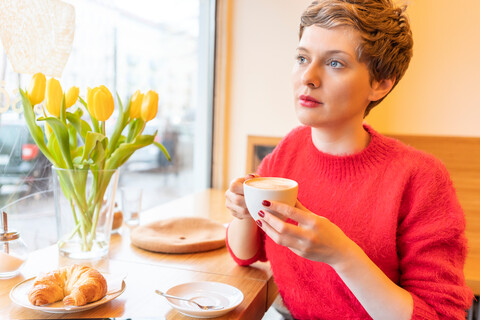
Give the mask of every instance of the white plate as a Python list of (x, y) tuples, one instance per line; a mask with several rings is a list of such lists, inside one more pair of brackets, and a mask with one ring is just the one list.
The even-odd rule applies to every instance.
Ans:
[(168, 303), (179, 312), (188, 316), (199, 318), (206, 318), (217, 317), (227, 313), (234, 309), (243, 301), (244, 297), (243, 293), (235, 287), (223, 283), (213, 282), (192, 282), (182, 284), (172, 287), (165, 292), (168, 294), (194, 300), (199, 303), (205, 305), (224, 306), (224, 308), (220, 310), (201, 310), (194, 304), (190, 302), (167, 298)]
[[(32, 305), (28, 299), (28, 291), (32, 288), (35, 277), (27, 279), (14, 286), (10, 292), (10, 297), (13, 302), (21, 306), (31, 309), (51, 313), (73, 313), (91, 309), (108, 302), (116, 298), (124, 292), (126, 286), (123, 280), (124, 276), (119, 276), (102, 273), (107, 281), (108, 291), (106, 296), (99, 300), (82, 306), (70, 306), (68, 307), (63, 304), (63, 301), (59, 301), (51, 304), (39, 306)], [(113, 283), (121, 279), (121, 285)], [(116, 289), (112, 290), (114, 286), (118, 286)]]

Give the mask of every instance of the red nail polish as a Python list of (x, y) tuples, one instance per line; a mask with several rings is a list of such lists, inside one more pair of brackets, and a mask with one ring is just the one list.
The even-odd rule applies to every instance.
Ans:
[(263, 206), (269, 207), (271, 205), (270, 201), (267, 200), (263, 200), (262, 203)]
[(256, 221), (256, 222), (259, 227), (262, 227), (262, 222), (259, 220)]
[(261, 209), (258, 213), (259, 216), (263, 218), (265, 217), (265, 214)]

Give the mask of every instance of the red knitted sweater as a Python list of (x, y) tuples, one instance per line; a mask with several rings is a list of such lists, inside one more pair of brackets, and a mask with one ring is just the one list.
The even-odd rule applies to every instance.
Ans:
[[(356, 154), (347, 156), (334, 156), (318, 151), (312, 143), (311, 128), (302, 126), (295, 129), (279, 143), (273, 152), (264, 159), (258, 170), (259, 175), (286, 177), (299, 181), (298, 199), (308, 209), (327, 218), (341, 228), (348, 237), (355, 241), (390, 279), (411, 293), (414, 301), (413, 319), (465, 319), (465, 311), (470, 306), (473, 296), (472, 291), (465, 284), (463, 269), (467, 249), (464, 214), (459, 204), (448, 173), (442, 163), (433, 157), (380, 134), (365, 125), (372, 138), (368, 147)], [(251, 260), (241, 260), (232, 255), (239, 265), (248, 265), (258, 260), (269, 260), (277, 286), (286, 306), (296, 319), (370, 319), (369, 315), (331, 267), (324, 263), (311, 261), (296, 255), (288, 249), (278, 245), (262, 232), (262, 248)]]

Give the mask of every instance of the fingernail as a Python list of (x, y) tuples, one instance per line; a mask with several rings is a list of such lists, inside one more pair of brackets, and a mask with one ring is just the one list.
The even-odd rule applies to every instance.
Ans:
[(258, 213), (259, 216), (263, 218), (265, 217), (265, 214), (261, 209)]
[(254, 178), (255, 176), (256, 175), (251, 173), (247, 175), (247, 177)]
[(269, 207), (271, 205), (270, 201), (267, 200), (263, 200), (262, 203), (263, 206)]
[(259, 220), (256, 221), (256, 222), (259, 227), (262, 227), (262, 222)]

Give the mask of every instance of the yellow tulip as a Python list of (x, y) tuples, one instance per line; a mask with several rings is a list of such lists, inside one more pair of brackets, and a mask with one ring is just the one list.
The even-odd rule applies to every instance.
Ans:
[(44, 100), (45, 96), (46, 80), (45, 75), (41, 73), (36, 73), (32, 78), (30, 82), (29, 87), (27, 92), (28, 98), (32, 106), (36, 105), (40, 103)]
[(61, 106), (62, 102), (63, 94), (62, 88), (59, 81), (51, 77), (47, 82), (46, 87), (46, 102), (45, 104), (47, 109), (50, 114), (56, 117), (59, 117), (61, 110)]
[(103, 85), (92, 89), (91, 94), (93, 115), (96, 119), (100, 121), (104, 121), (108, 120), (113, 113), (114, 109), (114, 102), (113, 97), (109, 90)]
[(152, 120), (156, 116), (158, 108), (158, 95), (155, 91), (151, 90), (150, 90), (144, 95), (141, 108), (141, 117), (144, 121), (148, 121)]
[(113, 103), (113, 97), (109, 90), (106, 86), (102, 85), (101, 84), (98, 88), (104, 92), (108, 97), (109, 95), (109, 99), (110, 97)]
[(141, 108), (144, 95), (139, 91), (141, 90), (137, 90), (133, 95), (131, 98), (130, 117), (133, 118), (140, 118), (141, 116)]
[(88, 87), (87, 88), (87, 108), (89, 113), (94, 117), (93, 105), (93, 101), (94, 89), (96, 89), (97, 88), (92, 89)]
[(79, 95), (79, 88), (74, 86), (70, 88), (66, 94), (66, 108), (69, 108), (75, 104), (78, 99)]
[(87, 98), (86, 96), (87, 107), (89, 107), (93, 104), (90, 102), (93, 102), (92, 97), (93, 99), (92, 93), (92, 89), (89, 87), (87, 87)]
[(98, 87), (96, 87), (92, 89), (88, 87), (87, 88), (87, 108), (90, 114), (95, 118), (95, 114), (93, 106), (94, 104), (94, 97), (95, 93), (99, 90)]

